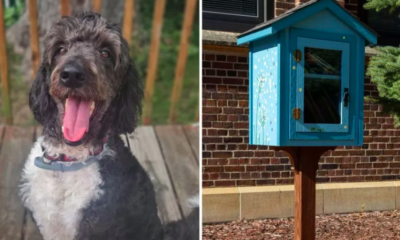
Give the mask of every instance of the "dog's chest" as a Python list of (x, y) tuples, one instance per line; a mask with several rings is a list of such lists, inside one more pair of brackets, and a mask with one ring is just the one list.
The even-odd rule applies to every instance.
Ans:
[(41, 156), (42, 152), (39, 144), (36, 144), (31, 153), (26, 163), (22, 176), (23, 183), (21, 187), (21, 193), (25, 206), (32, 211), (35, 220), (45, 240), (61, 239), (72, 240), (76, 235), (82, 216), (82, 211), (90, 202), (99, 198), (102, 193), (100, 187), (102, 183), (98, 162), (78, 171), (65, 173), (46, 170), (34, 166), (34, 157)]

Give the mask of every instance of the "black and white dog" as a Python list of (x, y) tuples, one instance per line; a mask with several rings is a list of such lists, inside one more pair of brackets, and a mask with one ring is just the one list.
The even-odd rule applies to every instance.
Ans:
[(34, 145), (24, 167), (20, 192), (24, 204), (30, 211), (45, 240), (106, 240), (199, 239), (199, 214), (197, 209), (186, 219), (163, 226), (158, 216), (154, 190), (148, 175), (120, 138), (120, 134), (133, 132), (137, 124), (137, 119), (141, 112), (141, 102), (143, 94), (142, 84), (129, 57), (129, 47), (116, 24), (109, 22), (98, 14), (92, 13), (84, 13), (74, 17), (65, 17), (54, 24), (44, 39), (45, 49), (43, 59), (30, 93), (30, 107), (37, 121), (43, 125), (43, 134)]

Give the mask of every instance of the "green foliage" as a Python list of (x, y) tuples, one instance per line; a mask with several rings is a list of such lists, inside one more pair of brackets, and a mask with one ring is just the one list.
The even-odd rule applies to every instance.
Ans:
[(374, 10), (378, 12), (384, 9), (388, 8), (392, 14), (399, 6), (400, 8), (400, 0), (368, 0), (368, 1), (364, 6), (364, 8), (370, 10)]
[[(396, 126), (400, 126), (400, 48), (389, 46), (384, 47), (376, 47), (379, 52), (377, 56), (371, 58), (366, 75), (371, 77), (372, 82), (376, 83), (379, 93), (379, 97), (376, 98), (376, 102), (382, 104), (384, 111), (394, 115)], [(400, 0), (368, 0), (364, 7), (370, 10), (374, 10), (378, 12), (384, 9), (389, 9), (389, 13), (394, 13), (399, 6), (400, 8)]]
[[(181, 32), (185, 6), (185, 1), (177, 0), (169, 0), (165, 10), (160, 47), (157, 76), (155, 82), (155, 88), (153, 100), (152, 124), (166, 124), (168, 120), (171, 95), (173, 86), (180, 41)], [(199, 16), (196, 15), (194, 21), (190, 39), (190, 44), (181, 99), (178, 103), (178, 123), (187, 123), (194, 122), (196, 114), (199, 96)], [(134, 29), (134, 35), (132, 39), (131, 49), (131, 53), (138, 67), (141, 76), (145, 81), (147, 73), (148, 57), (151, 39), (151, 34), (154, 5), (153, 1), (140, 0), (140, 17), (141, 29)]]
[(396, 125), (400, 125), (400, 57), (400, 48), (396, 47), (388, 46), (386, 47), (378, 47), (377, 49), (379, 52), (377, 56), (371, 58), (367, 72), (367, 76), (371, 77), (372, 82), (376, 83), (378, 88), (379, 93), (379, 97), (377, 99), (378, 103), (382, 104), (385, 112), (389, 112), (395, 116)]
[(5, 8), (4, 13), (4, 19), (6, 28), (10, 27), (12, 25), (19, 19), (23, 12), (24, 8), (24, 2), (20, 0), (18, 0), (15, 5), (11, 7)]

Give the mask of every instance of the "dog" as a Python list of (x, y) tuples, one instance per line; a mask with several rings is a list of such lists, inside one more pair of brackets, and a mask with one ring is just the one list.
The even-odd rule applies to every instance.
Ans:
[(44, 39), (45, 48), (42, 62), (30, 91), (29, 104), (35, 118), (43, 127), (43, 133), (34, 145), (22, 171), (20, 194), (24, 206), (28, 209), (45, 240), (118, 240), (199, 239), (199, 220), (198, 203), (187, 218), (163, 226), (158, 216), (154, 189), (149, 177), (137, 160), (121, 140), (120, 135), (133, 132), (137, 124), (141, 111), (141, 102), (143, 95), (143, 86), (133, 63), (129, 56), (129, 47), (127, 41), (122, 37), (120, 28), (97, 13), (88, 12), (72, 17), (63, 17), (51, 27)]

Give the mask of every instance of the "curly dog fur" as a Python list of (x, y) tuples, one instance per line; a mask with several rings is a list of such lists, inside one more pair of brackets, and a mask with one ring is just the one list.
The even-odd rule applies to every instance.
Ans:
[[(198, 225), (199, 221), (198, 207), (187, 219), (162, 226), (158, 216), (154, 190), (148, 175), (120, 138), (120, 134), (133, 132), (137, 124), (138, 117), (141, 112), (141, 102), (143, 95), (142, 83), (132, 61), (129, 56), (129, 47), (118, 26), (97, 14), (88, 12), (74, 17), (64, 17), (54, 24), (45, 37), (45, 49), (43, 59), (30, 93), (29, 104), (36, 120), (43, 125), (43, 136), (39, 138), (26, 162), (22, 175), (20, 194), (24, 204), (30, 211), (45, 240), (54, 240), (91, 239), (95, 240), (168, 239), (198, 239), (199, 233)], [(66, 140), (65, 123), (67, 99), (75, 99), (92, 102), (95, 107), (91, 110), (88, 129), (78, 143)], [(63, 154), (74, 159), (78, 162), (86, 160), (96, 148), (102, 145), (105, 138), (107, 139), (103, 150), (95, 163), (75, 172), (57, 172), (39, 168), (34, 165), (34, 159), (46, 153), (55, 156)], [(76, 76), (73, 80), (65, 69), (71, 66)]]

